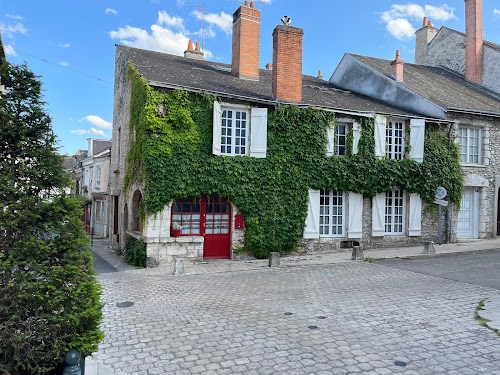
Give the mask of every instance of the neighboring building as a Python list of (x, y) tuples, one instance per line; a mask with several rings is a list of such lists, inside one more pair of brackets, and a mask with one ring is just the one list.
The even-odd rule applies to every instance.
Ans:
[[(169, 126), (170, 108), (164, 103), (156, 103), (157, 115), (136, 116), (146, 110), (135, 107), (131, 115), (131, 102), (137, 99), (131, 83), (129, 63), (158, 93), (174, 93), (178, 88), (204, 99), (213, 110), (208, 136), (200, 139), (204, 157), (195, 163), (227, 162), (226, 166), (212, 176), (240, 174), (230, 160), (241, 161), (242, 165), (252, 165), (261, 175), (265, 175), (266, 167), (280, 160), (274, 153), (278, 136), (273, 128), (276, 114), (283, 105), (290, 104), (301, 109), (320, 108), (336, 116), (336, 126), (321, 128), (319, 119), (316, 127), (322, 131), (326, 145), (307, 145), (307, 134), (300, 134), (299, 147), (313, 147), (318, 155), (309, 155), (312, 164), (308, 168), (318, 168), (318, 178), (312, 177), (309, 186), (299, 185), (300, 197), (309, 198), (307, 204), (302, 199), (286, 203), (297, 207), (276, 207), (280, 212), (297, 211), (300, 218), (305, 218), (297, 228), (303, 228), (303, 243), (309, 249), (336, 249), (358, 242), (367, 247), (417, 243), (438, 236), (433, 215), (423, 211), (426, 206), (419, 194), (386, 188), (398, 184), (392, 181), (374, 199), (362, 198), (370, 192), (341, 191), (334, 186), (341, 186), (340, 179), (361, 180), (374, 180), (386, 177), (373, 175), (347, 176), (353, 172), (340, 169), (342, 176), (324, 174), (316, 164), (348, 165), (349, 159), (358, 154), (361, 140), (375, 137), (376, 156), (380, 159), (394, 159), (386, 164), (395, 165), (410, 158), (421, 164), (424, 160), (424, 134), (426, 123), (433, 123), (445, 133), (452, 123), (437, 106), (429, 105), (433, 110), (433, 114), (423, 113), (420, 107), (407, 109), (346, 90), (321, 78), (302, 75), (302, 29), (286, 25), (278, 25), (273, 32), (273, 63), (259, 70), (260, 11), (247, 1), (233, 15), (232, 65), (201, 60), (201, 51), (189, 45), (184, 57), (116, 45), (111, 188), (112, 213), (110, 246), (124, 246), (127, 235), (143, 240), (147, 245), (148, 265), (171, 264), (177, 259), (233, 258), (234, 252), (245, 244), (245, 233), (259, 219), (241, 216), (242, 211), (251, 212), (248, 207), (239, 207), (230, 200), (216, 194), (223, 191), (216, 183), (210, 185), (199, 176), (196, 181), (184, 181), (184, 176), (163, 176), (160, 167), (138, 165), (130, 173), (130, 151), (158, 141), (169, 143), (159, 128), (138, 134), (137, 123), (131, 124), (131, 118), (154, 122), (159, 119)], [(187, 185), (200, 196), (177, 196), (178, 200), (161, 201), (162, 189), (156, 190), (153, 197), (147, 197), (147, 186), (156, 175), (160, 178), (172, 178), (172, 184)], [(141, 220), (142, 199), (159, 199), (163, 208)], [(296, 237), (297, 227), (288, 225), (286, 217), (278, 217), (284, 228), (277, 229)], [(194, 134), (199, 134), (207, 124), (198, 118), (199, 123), (194, 122)], [(182, 226), (181, 237), (172, 237), (174, 223)], [(366, 133), (365, 123), (374, 124), (374, 134)], [(245, 198), (233, 193), (233, 200), (245, 205)], [(274, 187), (270, 181), (267, 186), (256, 187), (261, 192)], [(275, 228), (264, 228), (264, 235), (271, 236)], [(232, 185), (231, 190), (238, 189), (248, 181)], [(195, 165), (183, 165), (178, 168), (188, 170)], [(310, 153), (310, 149), (304, 149), (304, 155)], [(262, 222), (271, 219), (261, 216)], [(169, 184), (163, 189), (174, 189)], [(148, 103), (148, 111), (154, 108)], [(131, 180), (126, 181), (126, 172)], [(265, 196), (266, 201), (273, 197)]]
[(443, 27), (439, 30), (433, 26), (431, 21), (424, 18), (423, 27), (416, 31), (415, 64), (426, 65), (446, 68), (463, 76), (468, 80), (483, 86), (500, 94), (500, 45), (483, 40), (482, 29), (482, 0), (465, 0), (466, 33)]
[(1, 34), (1, 31), (0, 34), (0, 65), (7, 61), (6, 57), (5, 48)]
[(109, 233), (109, 177), (111, 153), (111, 141), (94, 139), (90, 138), (88, 141), (88, 149), (86, 153), (87, 157), (81, 159), (79, 165), (77, 165), (73, 172), (74, 178), (81, 178), (76, 183), (76, 192), (89, 201), (84, 207), (84, 214), (83, 219), (87, 233), (91, 234), (93, 228), (93, 234), (97, 236), (108, 237)]
[[(500, 46), (484, 42), (484, 64), (481, 56), (472, 56), (472, 52), (466, 52), (466, 40), (477, 40), (476, 36), (465, 35), (446, 28), (437, 31), (430, 23), (423, 28), (417, 31), (416, 60), (423, 64), (407, 64), (398, 57), (393, 61), (350, 54), (346, 54), (331, 77), (330, 82), (347, 90), (359, 93), (409, 111), (414, 111), (422, 115), (446, 120), (454, 125), (450, 128), (451, 135), (460, 146), (460, 159), (465, 178), (465, 184), (460, 211), (455, 212), (452, 231), (459, 238), (491, 238), (500, 234), (500, 223), (497, 228), (500, 206), (499, 190), (500, 178), (500, 153), (498, 147), (500, 143), (500, 97), (493, 90), (500, 92)], [(466, 13), (467, 31), (472, 30), (480, 36), (481, 0), (466, 0)], [(483, 52), (482, 46), (472, 50)], [(484, 77), (482, 86), (478, 78)], [(430, 40), (429, 44), (422, 43)]]

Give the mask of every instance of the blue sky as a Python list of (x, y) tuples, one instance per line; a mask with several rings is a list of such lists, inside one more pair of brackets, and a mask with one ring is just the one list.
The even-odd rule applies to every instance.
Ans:
[[(181, 55), (186, 48), (188, 39), (201, 42), (202, 19), (200, 5), (204, 4), (205, 13), (204, 44), (207, 59), (227, 63), (231, 63), (231, 31), (232, 14), (243, 1), (221, 0), (50, 0), (0, 0), (0, 27), (10, 62), (17, 64), (27, 62), (29, 68), (42, 78), (47, 109), (52, 117), (54, 129), (58, 137), (61, 153), (70, 154), (87, 147), (87, 138), (110, 138), (113, 108), (113, 91), (115, 43)], [(394, 59), (396, 49), (401, 50), (401, 58), (409, 63), (414, 61), (414, 31), (422, 26), (422, 16), (427, 16), (437, 28), (444, 26), (464, 31), (464, 0), (435, 1), (337, 0), (266, 0), (256, 2), (256, 7), (261, 10), (260, 67), (272, 61), (272, 31), (283, 15), (289, 15), (293, 26), (304, 28), (303, 74), (317, 75), (319, 69), (323, 70), (323, 76), (328, 79), (345, 52)], [(500, 44), (500, 3), (496, 0), (483, 0), (484, 39)]]

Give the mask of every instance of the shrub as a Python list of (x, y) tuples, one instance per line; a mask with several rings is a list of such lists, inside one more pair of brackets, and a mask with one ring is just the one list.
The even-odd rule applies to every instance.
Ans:
[(130, 264), (139, 267), (146, 267), (146, 244), (141, 240), (136, 239), (133, 237), (128, 235), (126, 239), (125, 249), (124, 251), (125, 257), (125, 261)]

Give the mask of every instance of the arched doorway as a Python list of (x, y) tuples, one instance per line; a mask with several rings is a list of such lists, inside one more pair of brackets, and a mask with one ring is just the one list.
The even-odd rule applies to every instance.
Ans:
[(179, 199), (172, 205), (172, 224), (177, 223), (182, 226), (181, 236), (189, 236), (198, 235), (204, 237), (204, 246), (203, 259), (230, 259), (230, 236), (231, 210), (229, 202), (225, 198), (214, 195), (198, 198)]

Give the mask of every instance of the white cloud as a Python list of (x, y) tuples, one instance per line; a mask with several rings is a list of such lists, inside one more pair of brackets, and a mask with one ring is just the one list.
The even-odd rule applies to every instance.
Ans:
[[(225, 12), (221, 11), (221, 13), (217, 14), (213, 13), (205, 14), (204, 21), (209, 24), (214, 25), (222, 29), (226, 34), (230, 34), (232, 31), (232, 23), (233, 19), (231, 15), (225, 13)], [(195, 11), (191, 14), (200, 20), (203, 18), (202, 11)]]
[(9, 25), (1, 24), (0, 27), (2, 34), (11, 38), (14, 36), (12, 35), (18, 33), (23, 34), (27, 34), (28, 30), (26, 29), (22, 23), (19, 22), (13, 25)]
[(92, 124), (97, 127), (104, 129), (112, 129), (112, 123), (108, 122), (104, 120), (98, 116), (93, 115), (89, 115), (85, 117), (80, 121), (86, 121)]
[(106, 8), (108, 9), (105, 9), (105, 14), (109, 14), (118, 15), (118, 12), (114, 9), (110, 8)]
[(69, 66), (69, 62), (66, 61), (62, 61), (58, 63), (59, 65), (65, 67)]
[(82, 135), (90, 133), (90, 131), (89, 130), (81, 129), (77, 129), (75, 130), (71, 130), (70, 133), (76, 134), (78, 135)]
[[(117, 30), (109, 33), (110, 37), (117, 40), (124, 45), (182, 56), (187, 47), (189, 39), (188, 35), (193, 34), (188, 31), (184, 30), (184, 19), (177, 17), (170, 17), (165, 11), (159, 11), (158, 23), (151, 25), (151, 34), (146, 30), (128, 25)], [(208, 50), (204, 50), (206, 60), (212, 58), (213, 54)], [(166, 23), (170, 23), (180, 30), (174, 31), (171, 26), (167, 27)], [(161, 26), (165, 24), (166, 27)]]
[(412, 37), (416, 31), (407, 19), (398, 18), (400, 19), (390, 20), (387, 24), (387, 30), (395, 37), (400, 40), (404, 40), (404, 39)]
[(386, 23), (386, 28), (392, 35), (398, 39), (403, 40), (413, 37), (416, 30), (415, 29), (410, 21), (416, 21), (421, 22), (422, 18), (427, 16), (433, 21), (447, 21), (456, 17), (454, 14), (454, 9), (445, 4), (438, 7), (437, 6), (427, 5), (423, 6), (416, 4), (410, 3), (405, 5), (395, 4), (392, 5), (390, 10), (381, 13), (380, 17), (382, 22)]
[(108, 137), (108, 136), (104, 131), (91, 127), (91, 132), (94, 134), (103, 136)]
[(59, 47), (64, 48), (69, 48), (71, 45), (68, 43), (64, 44), (60, 44)]
[(493, 14), (496, 16), (500, 15), (500, 10), (498, 9), (494, 9)]
[(18, 15), (13, 15), (7, 14), (6, 16), (9, 18), (17, 20), (23, 20), (23, 17)]
[(13, 45), (5, 45), (5, 54), (8, 55), (13, 56), (17, 56), (17, 54), (16, 52), (12, 46)]

